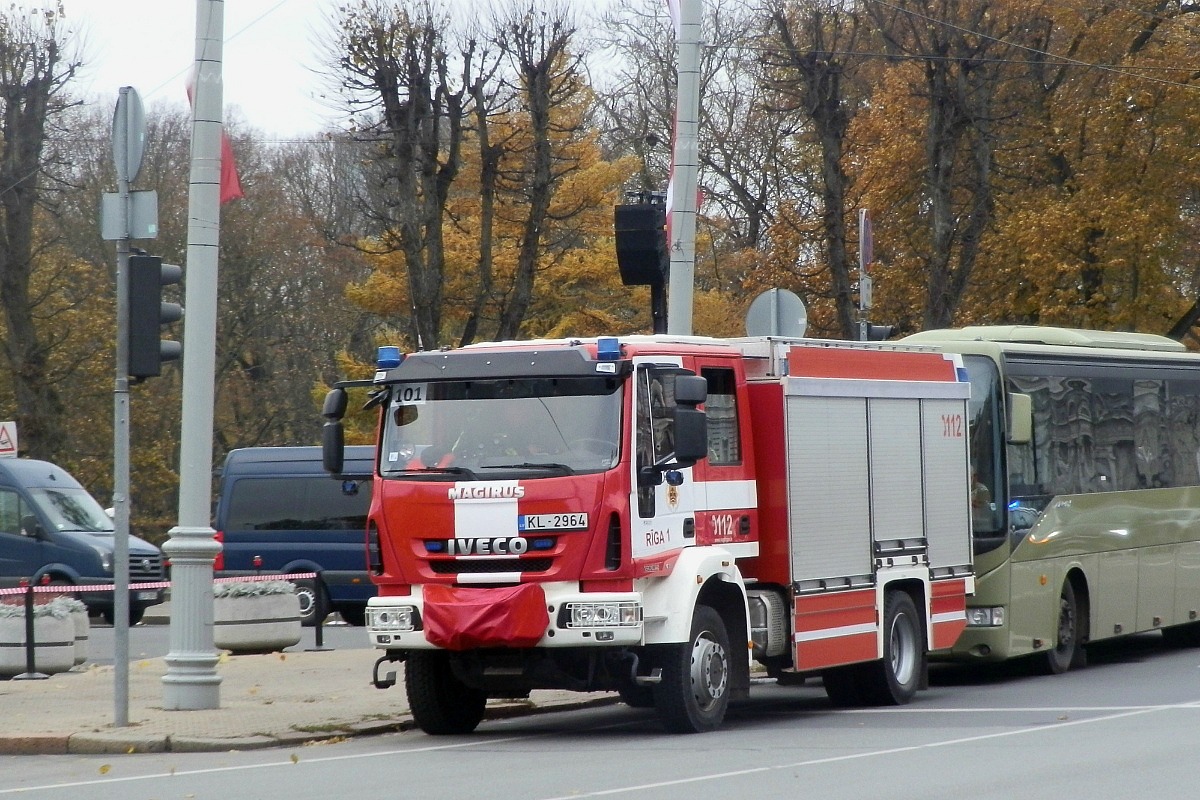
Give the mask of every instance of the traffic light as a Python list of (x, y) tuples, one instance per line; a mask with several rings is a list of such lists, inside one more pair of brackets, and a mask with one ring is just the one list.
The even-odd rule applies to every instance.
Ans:
[(623, 285), (640, 285), (661, 286), (665, 283), (669, 267), (669, 258), (665, 228), (666, 218), (664, 204), (650, 202), (615, 206), (615, 240), (618, 265)]
[(145, 255), (133, 255), (129, 257), (127, 280), (128, 294), (128, 376), (139, 379), (161, 375), (161, 362), (179, 359), (183, 347), (178, 341), (160, 340), (161, 326), (176, 322), (182, 317), (183, 309), (179, 303), (162, 303), (162, 286), (180, 283), (183, 270), (177, 265), (163, 264), (160, 257)]

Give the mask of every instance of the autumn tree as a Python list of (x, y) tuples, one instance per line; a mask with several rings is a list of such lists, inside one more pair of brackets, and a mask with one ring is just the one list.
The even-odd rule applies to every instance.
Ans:
[(64, 451), (67, 422), (61, 386), (64, 376), (51, 370), (56, 341), (45, 323), (52, 311), (33, 282), (37, 252), (43, 243), (38, 241), (37, 210), (48, 180), (44, 155), (49, 126), (69, 106), (64, 89), (79, 63), (64, 51), (66, 45), (56, 10), (28, 12), (15, 6), (0, 13), (0, 304), (4, 312), (4, 357), (11, 384), (21, 444), (31, 456), (54, 459)]

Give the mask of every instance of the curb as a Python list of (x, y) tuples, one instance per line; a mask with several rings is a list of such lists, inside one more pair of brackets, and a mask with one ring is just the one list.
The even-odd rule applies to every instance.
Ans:
[[(0, 755), (75, 755), (242, 751), (305, 745), (326, 741), (407, 731), (417, 728), (410, 714), (389, 719), (372, 720), (342, 725), (318, 732), (295, 731), (279, 735), (257, 735), (234, 737), (179, 736), (141, 733), (136, 729), (80, 732), (72, 734), (48, 734), (17, 736), (0, 736)], [(600, 696), (537, 705), (525, 700), (511, 701), (487, 708), (484, 718), (490, 720), (515, 718), (553, 711), (565, 711), (612, 705), (619, 702), (618, 695), (606, 693)]]

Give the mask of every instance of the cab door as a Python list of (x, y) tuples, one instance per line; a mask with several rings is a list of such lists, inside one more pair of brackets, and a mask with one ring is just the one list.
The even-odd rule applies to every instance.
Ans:
[(634, 412), (631, 509), (631, 553), (634, 559), (656, 558), (695, 544), (696, 492), (692, 468), (660, 470), (654, 467), (673, 461), (674, 443), (674, 383), (677, 376), (695, 374), (684, 370), (680, 357), (635, 357), (632, 406)]
[(732, 551), (740, 558), (758, 556), (758, 514), (757, 489), (753, 468), (752, 438), (744, 383), (739, 387), (739, 373), (732, 360), (697, 357), (696, 368), (707, 384), (707, 398), (704, 405), (707, 419), (708, 455), (694, 466), (697, 512), (696, 516), (697, 542), (702, 545), (721, 545)]

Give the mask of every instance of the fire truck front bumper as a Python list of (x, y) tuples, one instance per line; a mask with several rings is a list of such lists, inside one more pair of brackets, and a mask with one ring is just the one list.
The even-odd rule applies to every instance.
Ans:
[(464, 650), (486, 647), (530, 647), (631, 646), (643, 643), (643, 603), (640, 593), (584, 593), (575, 584), (524, 584), (513, 587), (455, 587), (439, 586), (413, 587), (413, 595), (398, 597), (376, 597), (369, 600), (366, 618), (369, 640), (377, 648), (387, 650), (432, 649)]

